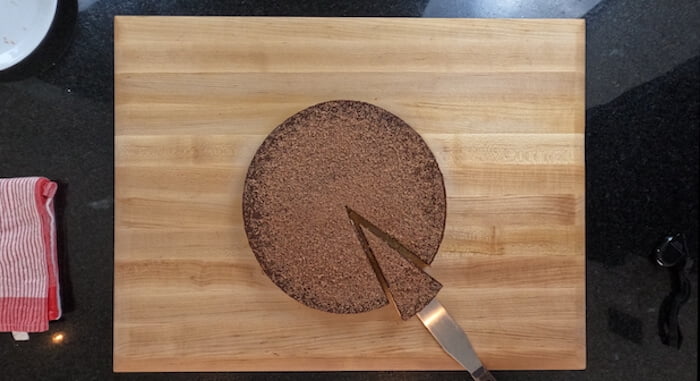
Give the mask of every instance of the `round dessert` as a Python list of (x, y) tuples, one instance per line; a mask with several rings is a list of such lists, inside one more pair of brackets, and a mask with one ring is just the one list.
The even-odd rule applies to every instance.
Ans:
[[(289, 296), (310, 307), (334, 313), (359, 313), (385, 306), (388, 300), (348, 214), (348, 208), (382, 230), (428, 264), (432, 262), (442, 239), (445, 224), (446, 204), (443, 178), (433, 154), (418, 133), (398, 117), (381, 108), (364, 102), (339, 100), (321, 103), (298, 112), (273, 130), (258, 149), (248, 170), (243, 193), (243, 211), (245, 228), (251, 248), (265, 273)], [(426, 273), (406, 269), (405, 264), (382, 260), (386, 265), (381, 269), (387, 279), (401, 279), (401, 300), (424, 305), (439, 291), (439, 283), (428, 282), (430, 287), (424, 287)], [(402, 309), (416, 313), (423, 306), (417, 305)]]

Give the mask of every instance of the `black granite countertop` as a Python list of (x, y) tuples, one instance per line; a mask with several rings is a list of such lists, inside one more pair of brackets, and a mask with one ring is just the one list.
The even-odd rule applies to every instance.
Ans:
[[(587, 123), (586, 128), (587, 308), (588, 369), (584, 371), (494, 372), (499, 380), (695, 380), (697, 376), (697, 331), (698, 325), (697, 264), (690, 270), (692, 296), (679, 315), (685, 341), (679, 350), (662, 344), (657, 331), (660, 304), (670, 290), (670, 274), (650, 261), (650, 254), (664, 235), (676, 232), (685, 233), (692, 258), (698, 258), (698, 131), (700, 123), (700, 3), (693, 0), (666, 1), (656, 0), (503, 1), (411, 0), (339, 2), (229, 1), (80, 0), (75, 31), (65, 54), (40, 75), (17, 81), (0, 83), (0, 177), (42, 175), (59, 182), (60, 190), (56, 200), (65, 318), (50, 324), (50, 332), (32, 335), (30, 342), (14, 342), (8, 333), (0, 334), (0, 380), (102, 380), (106, 379), (299, 380), (456, 380), (468, 377), (462, 372), (352, 372), (340, 373), (112, 374), (113, 180), (113, 54), (112, 21), (114, 15), (398, 16), (415, 17), (584, 17), (587, 21)], [(65, 336), (61, 344), (52, 342), (53, 335), (60, 332)]]

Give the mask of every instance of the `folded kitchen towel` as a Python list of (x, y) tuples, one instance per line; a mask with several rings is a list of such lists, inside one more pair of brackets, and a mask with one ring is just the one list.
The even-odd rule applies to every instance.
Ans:
[(57, 186), (54, 182), (42, 177), (0, 179), (0, 331), (31, 332), (42, 332), (48, 330), (48, 321), (60, 319), (62, 313), (60, 305), (57, 262), (55, 224), (53, 201)]

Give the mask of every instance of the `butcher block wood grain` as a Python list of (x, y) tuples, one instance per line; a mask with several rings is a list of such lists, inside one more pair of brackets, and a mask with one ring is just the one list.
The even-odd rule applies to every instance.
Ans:
[(467, 332), (482, 360), (492, 369), (580, 369), (585, 367), (584, 144), (584, 21), (578, 20), (373, 19), (116, 17), (115, 22), (115, 240), (114, 365), (116, 371), (290, 371), (313, 370), (428, 370), (459, 369), (415, 318), (404, 322), (388, 307), (365, 314), (337, 315), (310, 309), (288, 297), (265, 276), (248, 246), (242, 223), (241, 197), (246, 169), (256, 149), (270, 131), (289, 116), (316, 103), (333, 99), (366, 100), (399, 115), (422, 135), (435, 154), (445, 177), (448, 205), (445, 239), (430, 271), (444, 286), (438, 297)]

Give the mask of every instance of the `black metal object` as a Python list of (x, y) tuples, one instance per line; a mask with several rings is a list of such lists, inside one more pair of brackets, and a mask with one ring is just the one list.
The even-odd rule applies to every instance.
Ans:
[(671, 291), (662, 302), (659, 312), (658, 325), (658, 332), (663, 344), (680, 349), (683, 339), (681, 328), (679, 322), (679, 315), (681, 307), (690, 299), (691, 287), (688, 274), (692, 265), (692, 258), (689, 257), (685, 236), (680, 234), (666, 236), (661, 244), (654, 250), (654, 259), (659, 266), (669, 269), (671, 278)]

